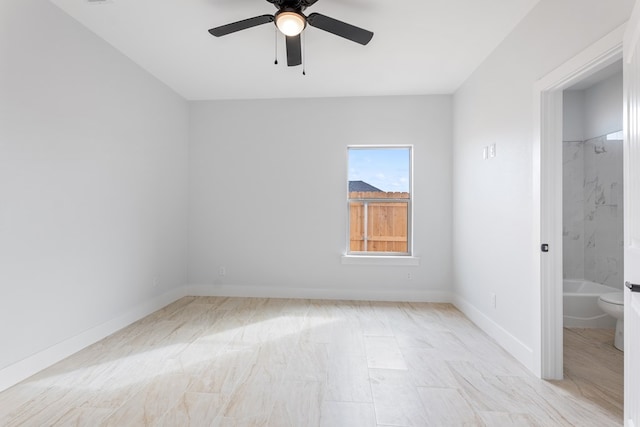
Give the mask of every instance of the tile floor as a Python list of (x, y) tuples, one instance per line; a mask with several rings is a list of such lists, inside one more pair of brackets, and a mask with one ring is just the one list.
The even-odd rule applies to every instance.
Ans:
[[(0, 398), (0, 426), (350, 426), (620, 426), (622, 421), (621, 384), (609, 380), (609, 373), (621, 374), (622, 356), (608, 349), (606, 331), (592, 342), (583, 330), (570, 330), (565, 334), (568, 347), (586, 344), (590, 352), (567, 350), (567, 380), (547, 383), (534, 377), (450, 304), (188, 297), (178, 301), (1, 393)], [(599, 369), (588, 364), (597, 358)], [(598, 369), (604, 376), (592, 377)]]

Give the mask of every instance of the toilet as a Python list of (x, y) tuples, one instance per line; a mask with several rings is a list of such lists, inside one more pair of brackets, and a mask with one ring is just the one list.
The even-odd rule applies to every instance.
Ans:
[(600, 295), (597, 302), (598, 306), (607, 314), (617, 319), (615, 334), (614, 345), (618, 350), (624, 351), (624, 292), (613, 292)]

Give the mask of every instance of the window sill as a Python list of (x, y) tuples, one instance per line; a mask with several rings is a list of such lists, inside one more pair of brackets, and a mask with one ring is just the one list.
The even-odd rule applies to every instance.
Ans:
[(349, 265), (379, 265), (402, 266), (418, 266), (420, 263), (420, 258), (411, 256), (380, 256), (358, 255), (342, 255), (342, 264)]

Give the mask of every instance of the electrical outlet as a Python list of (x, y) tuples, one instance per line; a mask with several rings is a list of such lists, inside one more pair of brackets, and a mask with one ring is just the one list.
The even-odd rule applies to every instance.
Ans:
[(496, 144), (492, 144), (489, 148), (489, 157), (492, 158), (496, 157)]
[(410, 280), (412, 279), (412, 274), (413, 273), (409, 272), (407, 274), (407, 279)]
[(220, 267), (219, 270), (218, 275), (221, 276), (226, 276), (226, 267)]
[(159, 284), (159, 280), (158, 276), (154, 276), (152, 282), (152, 287), (154, 288), (158, 288)]

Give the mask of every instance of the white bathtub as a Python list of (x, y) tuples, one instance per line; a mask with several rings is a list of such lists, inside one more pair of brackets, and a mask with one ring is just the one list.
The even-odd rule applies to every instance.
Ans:
[(596, 283), (584, 280), (565, 279), (563, 282), (563, 318), (565, 327), (586, 328), (615, 328), (616, 320), (602, 311), (597, 304), (598, 297), (602, 294), (619, 291), (617, 289)]

